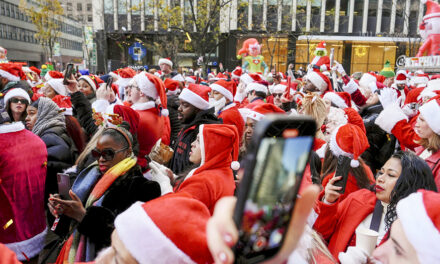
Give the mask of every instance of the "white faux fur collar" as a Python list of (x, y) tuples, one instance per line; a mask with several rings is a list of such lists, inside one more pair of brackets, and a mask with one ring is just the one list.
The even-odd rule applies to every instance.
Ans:
[(2, 134), (16, 132), (20, 131), (25, 129), (24, 124), (21, 122), (15, 122), (8, 124), (4, 124), (0, 125), (0, 134)]
[(156, 107), (155, 102), (151, 101), (143, 103), (136, 103), (132, 105), (132, 109), (135, 110), (147, 110), (153, 108), (155, 108)]
[(230, 103), (230, 104), (224, 107), (223, 108), (222, 110), (221, 108), (221, 112), (225, 111), (236, 106), (236, 104), (234, 103)]

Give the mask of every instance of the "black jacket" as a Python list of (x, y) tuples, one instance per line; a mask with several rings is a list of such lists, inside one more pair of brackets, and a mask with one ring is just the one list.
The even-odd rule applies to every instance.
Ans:
[(95, 120), (93, 118), (93, 113), (91, 104), (84, 94), (78, 91), (78, 92), (71, 94), (71, 100), (73, 107), (75, 116), (78, 120), (81, 126), (85, 131), (88, 137), (92, 137), (98, 128), (95, 124)]
[(168, 95), (167, 98), (167, 108), (169, 112), (169, 117), (171, 129), (170, 138), (170, 145), (172, 146), (174, 145), (179, 133), (183, 126), (181, 122), (178, 118), (178, 114), (179, 100), (177, 96), (175, 95)]
[(174, 153), (169, 166), (172, 171), (176, 174), (178, 174), (186, 170), (192, 164), (189, 160), (189, 153), (191, 149), (191, 143), (196, 140), (197, 136), (199, 132), (199, 125), (204, 124), (212, 124), (223, 123), (214, 114), (214, 108), (210, 108), (210, 109), (198, 112), (193, 121), (189, 124), (183, 126), (173, 147)]

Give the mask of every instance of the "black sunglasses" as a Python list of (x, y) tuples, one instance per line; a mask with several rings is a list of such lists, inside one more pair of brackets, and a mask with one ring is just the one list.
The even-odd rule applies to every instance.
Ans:
[(273, 93), (273, 96), (276, 97), (282, 97), (283, 95), (283, 93)]
[(104, 157), (102, 158), (107, 161), (113, 160), (116, 154), (117, 153), (128, 149), (128, 147), (121, 149), (116, 151), (112, 149), (105, 149), (101, 151), (94, 149), (91, 152), (92, 156), (96, 159), (98, 160), (100, 157)]
[(13, 98), (9, 100), (13, 103), (18, 103), (20, 102), (22, 104), (28, 104), (28, 103), (27, 99), (25, 99)]

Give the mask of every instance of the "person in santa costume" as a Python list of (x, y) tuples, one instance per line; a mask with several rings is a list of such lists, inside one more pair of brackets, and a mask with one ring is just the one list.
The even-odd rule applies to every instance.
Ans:
[(328, 56), (327, 55), (326, 45), (325, 41), (321, 41), (316, 47), (314, 54), (315, 56), (311, 62), (312, 65), (316, 65), (320, 71), (329, 71), (330, 69), (330, 60)]
[(265, 103), (265, 100), (268, 94), (268, 87), (269, 83), (265, 81), (259, 81), (255, 82), (256, 81), (249, 83), (246, 87), (245, 91), (247, 95), (247, 99), (249, 103), (244, 107), (251, 109), (252, 109), (257, 106)]
[(238, 106), (233, 101), (236, 91), (236, 84), (232, 81), (220, 80), (210, 85), (212, 92), (211, 91), (212, 101), (211, 106), (215, 107), (215, 113), (218, 118), (223, 120), (223, 124), (228, 124), (235, 125), (238, 131), (240, 140), (242, 138), (244, 130), (244, 122), (239, 111), (238, 110)]
[(9, 90), (4, 98), (5, 107), (5, 111), (9, 114), (10, 119), (14, 122), (18, 122), (20, 121), (24, 123), (27, 113), (26, 111), (27, 107), (31, 102), (29, 95), (26, 91), (20, 88), (16, 88)]
[[(390, 105), (384, 109), (376, 120), (376, 124), (389, 133), (395, 135), (398, 140), (407, 146), (412, 146), (417, 154), (426, 161), (432, 170), (437, 186), (440, 187), (440, 119), (438, 114), (440, 110), (440, 95), (430, 100), (419, 108), (420, 113), (417, 117), (415, 127), (412, 127), (407, 116), (400, 107), (394, 104)], [(414, 144), (410, 145), (411, 141)]]
[[(22, 122), (0, 123), (0, 143), (2, 147), (0, 154), (0, 206), (1, 210), (0, 217), (0, 223), (2, 223), (2, 228), (0, 228), (0, 242), (13, 251), (20, 261), (37, 260), (35, 259), (43, 248), (45, 238), (47, 231), (46, 225), (44, 192), (47, 166), (47, 152), (45, 144), (38, 136), (27, 130)], [(6, 259), (0, 258), (2, 263)]]
[(319, 94), (319, 95), (323, 95), (327, 92), (329, 91), (333, 91), (332, 85), (329, 78), (322, 73), (318, 71), (313, 70), (308, 72), (305, 78), (306, 78), (306, 83), (303, 88), (304, 93), (305, 92), (315, 92)]
[(250, 103), (249, 102), (247, 98), (247, 94), (248, 90), (246, 89), (247, 85), (253, 82), (263, 81), (262, 75), (250, 73), (245, 73), (240, 76), (240, 78), (239, 83), (237, 87), (237, 91), (235, 96), (234, 99), (235, 102), (240, 103), (240, 107), (246, 107), (246, 105)]
[(163, 82), (157, 77), (149, 73), (141, 72), (133, 78), (130, 84), (132, 87), (130, 92), (133, 103), (131, 108), (137, 111), (140, 116), (138, 131), (139, 138), (138, 136), (140, 150), (139, 155), (139, 161), (141, 166), (145, 170), (147, 165), (147, 161), (144, 156), (149, 154), (152, 148), (159, 139), (162, 139), (162, 143), (169, 145), (170, 143), (170, 126), (167, 107), (167, 99)]
[(199, 126), (203, 124), (209, 124), (222, 123), (215, 115), (214, 112), (214, 108), (209, 106), (209, 92), (212, 90), (207, 86), (195, 84), (189, 84), (188, 88), (185, 88), (179, 96), (180, 103), (178, 109), (179, 113), (178, 117), (183, 125), (175, 143), (172, 147), (174, 151), (173, 156), (168, 167), (176, 174), (180, 174), (190, 168), (192, 164), (189, 159), (191, 149), (191, 145), (196, 139), (199, 132)]
[(425, 55), (428, 56), (436, 56), (440, 55), (440, 29), (439, 25), (440, 19), (440, 5), (432, 0), (422, 0), (422, 2), (426, 4), (426, 12), (423, 18), (424, 34), (428, 36), (424, 41), (422, 46), (420, 47), (416, 57), (421, 57)]
[(378, 245), (386, 239), (386, 234), (395, 219), (397, 202), (420, 189), (437, 191), (429, 168), (423, 160), (409, 152), (397, 152), (384, 164), (378, 174), (374, 188), (370, 189), (361, 189), (352, 193), (344, 200), (340, 199), (341, 194), (337, 192), (341, 188), (333, 185), (340, 177), (333, 178), (326, 187), (324, 196), (318, 202), (314, 212), (318, 215), (313, 227), (329, 242), (328, 247), (333, 256), (342, 263), (365, 263), (369, 255), (356, 245), (355, 233), (357, 229), (371, 229), (379, 233), (376, 244)]
[(391, 227), (390, 238), (373, 252), (373, 259), (382, 263), (413, 263), (417, 264), (430, 263), (438, 263), (440, 260), (439, 249), (438, 247), (440, 240), (438, 233), (440, 228), (440, 216), (439, 212), (440, 202), (440, 196), (437, 192), (420, 190), (416, 193), (412, 193), (407, 197), (399, 201), (396, 208), (397, 218)]
[(173, 63), (171, 59), (172, 58), (161, 58), (160, 60), (159, 58), (158, 64), (162, 73), (160, 77), (163, 81), (164, 80), (168, 78), (172, 78), (171, 74), (172, 74)]
[[(136, 72), (132, 69), (128, 67), (122, 69), (117, 71), (117, 74), (113, 72), (109, 73), (109, 75), (113, 76), (114, 80), (114, 84), (118, 85), (120, 98), (124, 101), (125, 101), (125, 96), (126, 92), (125, 88), (129, 85), (130, 80), (136, 75)], [(116, 79), (115, 77), (116, 74)]]
[(82, 76), (78, 78), (78, 87), (77, 89), (82, 93), (83, 93), (90, 103), (93, 103), (96, 99), (96, 92), (100, 85), (100, 84), (104, 83), (100, 78), (94, 75), (82, 75)]
[(43, 91), (44, 96), (49, 98), (50, 99), (51, 99), (58, 95), (65, 96), (67, 96), (67, 90), (64, 84), (63, 83), (63, 79), (61, 78), (56, 78), (58, 79), (53, 78), (46, 82), (45, 88), (44, 86)]
[(0, 111), (1, 111), (5, 108), (4, 97), (8, 91), (16, 86), (20, 81), (20, 80), (24, 80), (26, 77), (22, 69), (22, 66), (18, 64), (10, 63), (0, 63)]

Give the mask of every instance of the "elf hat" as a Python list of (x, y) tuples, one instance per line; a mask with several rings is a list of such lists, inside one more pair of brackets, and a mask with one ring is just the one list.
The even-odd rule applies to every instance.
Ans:
[(262, 92), (266, 94), (268, 93), (268, 83), (265, 81), (254, 81), (256, 82), (249, 83), (246, 87), (246, 93), (248, 93), (254, 91), (258, 92)]
[[(183, 195), (175, 194), (171, 194), (166, 196), (157, 198), (146, 203), (136, 202), (125, 211), (117, 216), (115, 220), (115, 229), (120, 239), (132, 256), (136, 259), (139, 264), (144, 264), (155, 263), (158, 259), (162, 263), (183, 263), (187, 264), (204, 263), (213, 263), (212, 257), (208, 248), (206, 236), (206, 224), (210, 217), (210, 213), (205, 205), (201, 202)], [(169, 212), (174, 212), (171, 218)]]
[(332, 134), (329, 144), (330, 149), (335, 156), (338, 157), (341, 155), (348, 157), (352, 159), (350, 163), (351, 167), (358, 167), (359, 163), (358, 159), (365, 150), (369, 148), (369, 143), (364, 131), (356, 125), (348, 123), (335, 129), (335, 130)]
[(270, 114), (285, 114), (285, 111), (284, 111), (278, 107), (273, 104), (268, 103), (264, 103), (262, 104), (257, 106), (249, 111), (247, 117), (252, 119), (256, 121), (259, 121), (263, 119), (265, 115)]
[(428, 124), (431, 129), (438, 135), (440, 135), (440, 100), (437, 96), (423, 105), (419, 108), (420, 113)]
[(97, 92), (96, 91), (99, 87), (100, 84), (104, 83), (99, 77), (92, 75), (83, 75), (77, 80), (83, 80), (85, 81), (92, 87), (93, 91)]
[(338, 107), (344, 109), (348, 107), (351, 107), (351, 97), (349, 93), (345, 92), (329, 92), (324, 95), (323, 99), (326, 99), (330, 101)]
[(63, 79), (57, 79), (53, 78), (48, 81), (47, 82), (46, 84), (52, 88), (58, 95), (67, 96), (67, 90), (64, 84), (63, 83)]
[(159, 59), (159, 63), (158, 61), (159, 66), (162, 64), (166, 64), (170, 66), (171, 68), (173, 67), (173, 63), (170, 58), (163, 58)]
[(168, 116), (169, 113), (167, 109), (167, 99), (165, 86), (163, 82), (158, 77), (146, 72), (141, 72), (133, 77), (133, 81), (138, 85), (140, 91), (145, 95), (154, 99), (157, 107), (159, 107), (160, 113), (161, 115)]
[(2, 77), (8, 79), (8, 80), (13, 82), (17, 82), (21, 80), (24, 80), (26, 77), (22, 69), (22, 66), (18, 64), (12, 63), (0, 63), (0, 77)]
[(29, 105), (31, 102), (31, 100), (29, 95), (24, 89), (20, 88), (16, 88), (9, 90), (6, 94), (4, 98), (5, 105), (7, 105), (9, 100), (14, 97), (21, 97), (27, 100)]
[(329, 78), (320, 72), (313, 71), (309, 71), (306, 76), (309, 81), (315, 86), (319, 89), (321, 94), (325, 93), (327, 91), (333, 91), (333, 89), (330, 81)]
[(231, 75), (232, 79), (240, 79), (240, 78), (242, 74), (242, 68), (239, 66), (238, 66), (232, 71)]
[(423, 16), (423, 20), (432, 19), (430, 18), (440, 17), (440, 5), (437, 3), (431, 0), (422, 0), (422, 2), (426, 4), (426, 12), (424, 18)]
[(204, 110), (206, 110), (210, 108), (209, 101), (209, 93), (211, 90), (211, 88), (207, 86), (190, 83), (188, 87), (188, 88), (183, 89), (181, 94), (179, 95), (179, 99), (185, 101), (199, 109)]
[(407, 77), (404, 73), (400, 72), (398, 72), (395, 79), (395, 83), (398, 84), (407, 84)]
[(393, 68), (391, 66), (389, 61), (387, 60), (385, 64), (383, 69), (380, 71), (379, 75), (381, 75), (387, 78), (394, 77), (395, 77), (395, 74)]
[(216, 91), (220, 93), (227, 99), (232, 102), (234, 98), (236, 91), (236, 86), (235, 82), (231, 81), (224, 80), (222, 79), (210, 85), (211, 90)]
[(48, 71), (44, 76), (44, 78), (47, 82), (48, 81), (54, 78), (56, 79), (60, 79), (64, 78), (64, 76), (61, 72), (50, 70), (52, 71)]
[(411, 194), (397, 203), (396, 210), (397, 216), (402, 225), (404, 233), (415, 250), (420, 263), (439, 263), (440, 259), (440, 194), (436, 192), (424, 190), (420, 190), (417, 192)]

